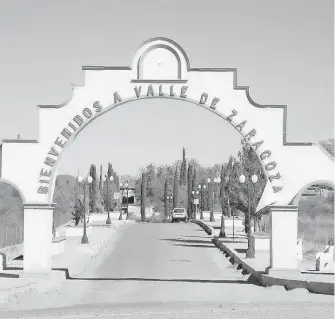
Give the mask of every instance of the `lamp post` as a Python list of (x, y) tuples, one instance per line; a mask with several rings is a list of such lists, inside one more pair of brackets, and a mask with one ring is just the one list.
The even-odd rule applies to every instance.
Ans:
[(211, 197), (211, 205), (210, 218), (210, 222), (215, 222), (214, 215), (214, 192), (213, 187), (214, 185), (210, 182), (212, 182), (211, 178), (208, 178), (207, 182), (208, 180), (209, 190), (208, 188), (210, 199)]
[[(226, 237), (225, 228), (224, 210), (224, 192), (223, 190), (222, 195), (223, 199), (222, 197), (223, 205), (222, 210), (221, 223), (221, 227), (219, 237)], [(225, 178), (225, 182), (227, 183), (229, 182), (229, 178), (227, 175)], [(219, 176), (219, 181), (220, 183), (221, 179)], [(234, 230), (233, 228), (233, 232), (234, 234)], [(228, 200), (229, 202), (229, 199)]]
[(200, 200), (201, 204), (200, 209), (200, 219), (202, 220), (204, 219), (203, 214), (203, 208), (204, 204), (203, 206), (204, 195), (203, 193), (206, 188), (206, 186), (204, 183), (203, 185), (199, 184), (198, 187), (200, 194), (200, 198), (201, 198)]
[(110, 176), (109, 179), (107, 173), (103, 178), (104, 183), (106, 180), (107, 182), (107, 210), (108, 216), (106, 222), (107, 225), (110, 225), (111, 223), (109, 208), (110, 204), (109, 206), (109, 181), (112, 182), (113, 182), (114, 179), (113, 176)]
[(122, 209), (123, 193), (123, 188), (121, 192), (122, 182), (120, 182), (119, 185), (119, 195), (121, 195), (121, 198), (119, 199), (120, 209), (120, 214), (118, 220), (122, 220)]
[(193, 190), (192, 193), (193, 198), (193, 202), (195, 206), (196, 210), (195, 209), (195, 214), (193, 215), (195, 215), (194, 219), (196, 219), (197, 214), (198, 210), (197, 210), (199, 202), (199, 197), (198, 199), (199, 191), (197, 191)]
[(247, 230), (248, 244), (248, 248), (246, 254), (246, 258), (255, 258), (254, 251), (252, 251), (251, 244), (251, 226), (250, 228), (251, 222), (251, 212), (250, 193), (250, 180), (253, 184), (257, 183), (258, 179), (258, 176), (256, 175), (255, 174), (250, 177), (249, 175), (247, 179), (242, 173), (239, 178), (240, 183), (242, 184), (246, 182), (247, 186), (248, 207), (248, 226)]
[(213, 195), (214, 209), (215, 209), (216, 200), (218, 196), (218, 192), (219, 186), (221, 182), (221, 178), (219, 176), (215, 178), (214, 179), (214, 191)]
[(167, 220), (169, 220), (169, 205), (170, 207), (169, 202), (169, 196), (166, 196), (166, 213), (167, 217), (166, 215)]
[(235, 215), (234, 211), (232, 215), (231, 212), (229, 197), (227, 200), (228, 210), (228, 214), (230, 211), (230, 214), (229, 215), (233, 217), (233, 243), (235, 240), (235, 235), (234, 237), (235, 233)]
[(166, 197), (167, 198), (168, 210), (168, 219), (170, 219), (171, 212), (170, 208), (172, 204), (172, 202), (173, 196), (171, 195)]
[(196, 207), (196, 213), (197, 215), (199, 208), (198, 210), (199, 204), (199, 193), (200, 195), (199, 191), (196, 191), (196, 196), (198, 204), (197, 202)]
[(86, 181), (88, 184), (92, 183), (93, 179), (91, 176), (86, 176), (88, 177), (84, 179), (80, 176), (78, 176), (78, 181), (79, 183), (83, 182), (84, 192), (84, 225), (83, 234), (81, 242), (83, 244), (87, 244), (89, 243), (86, 228)]
[(219, 186), (221, 182), (221, 177), (219, 176), (215, 178), (214, 179), (214, 187), (215, 185), (214, 190), (214, 209), (216, 204), (217, 203), (218, 195)]
[(127, 207), (127, 211), (126, 220), (130, 219), (129, 218), (128, 205), (128, 182), (125, 183), (126, 190), (127, 202), (126, 201), (127, 206), (125, 207)]

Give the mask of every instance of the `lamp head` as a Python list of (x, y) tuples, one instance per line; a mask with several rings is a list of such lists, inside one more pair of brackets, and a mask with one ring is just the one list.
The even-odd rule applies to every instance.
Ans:
[(244, 184), (243, 183), (245, 182), (246, 178), (243, 174), (241, 175), (240, 175), (239, 179), (240, 183)]
[(251, 179), (254, 184), (257, 183), (258, 179), (258, 176), (254, 174), (255, 175), (252, 175)]

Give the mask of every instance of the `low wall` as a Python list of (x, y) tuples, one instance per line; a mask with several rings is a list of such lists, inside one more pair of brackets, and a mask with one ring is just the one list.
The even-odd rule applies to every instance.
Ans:
[(221, 251), (227, 254), (232, 257), (235, 264), (241, 265), (242, 269), (243, 269), (255, 278), (256, 278), (261, 285), (266, 286), (272, 286), (276, 285), (283, 286), (288, 290), (299, 288), (303, 288), (307, 290), (312, 293), (325, 294), (330, 295), (334, 295), (334, 283), (313, 281), (285, 278), (281, 278), (273, 277), (269, 275), (265, 274), (265, 272), (257, 271), (253, 268), (241, 258), (240, 258), (235, 250), (229, 248), (225, 245), (221, 243), (217, 237), (213, 237), (213, 242)]
[(12, 260), (21, 255), (23, 255), (23, 243), (20, 244), (11, 246), (10, 246), (3, 248), (0, 249), (0, 270), (2, 270), (6, 268), (7, 266), (7, 262)]
[[(334, 295), (334, 282), (323, 282), (302, 280), (296, 279), (282, 278), (278, 278), (265, 274), (265, 271), (257, 271), (250, 265), (242, 259), (234, 249), (230, 249), (220, 241), (218, 237), (214, 236), (212, 240), (215, 245), (223, 252), (228, 255), (232, 258), (234, 263), (240, 265), (242, 269), (254, 277), (261, 285), (266, 286), (272, 286), (276, 285), (283, 286), (288, 290), (299, 288), (303, 288), (307, 290), (312, 293), (324, 294), (329, 295)], [(201, 227), (205, 230), (207, 234), (212, 235), (214, 234), (214, 229), (201, 220), (190, 220)]]

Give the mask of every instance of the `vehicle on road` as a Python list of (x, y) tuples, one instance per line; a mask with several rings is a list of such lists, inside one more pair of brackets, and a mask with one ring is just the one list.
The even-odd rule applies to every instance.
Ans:
[(172, 216), (171, 221), (172, 223), (176, 221), (182, 221), (187, 222), (188, 220), (188, 218), (187, 213), (185, 208), (174, 208), (172, 212)]

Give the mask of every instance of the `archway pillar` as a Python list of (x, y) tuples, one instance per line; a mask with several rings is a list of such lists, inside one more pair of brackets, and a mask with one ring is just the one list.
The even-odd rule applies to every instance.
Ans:
[(297, 244), (298, 222), (298, 207), (290, 205), (280, 206), (275, 205), (270, 207), (271, 219), (270, 255), (270, 267), (266, 268), (269, 275), (279, 276), (284, 275), (282, 276), (298, 275), (301, 273), (298, 267), (297, 250), (296, 248)]
[(48, 276), (51, 272), (51, 257), (52, 233), (53, 211), (56, 204), (26, 203), (24, 206), (24, 222), (23, 265), (23, 271), (22, 276)]

